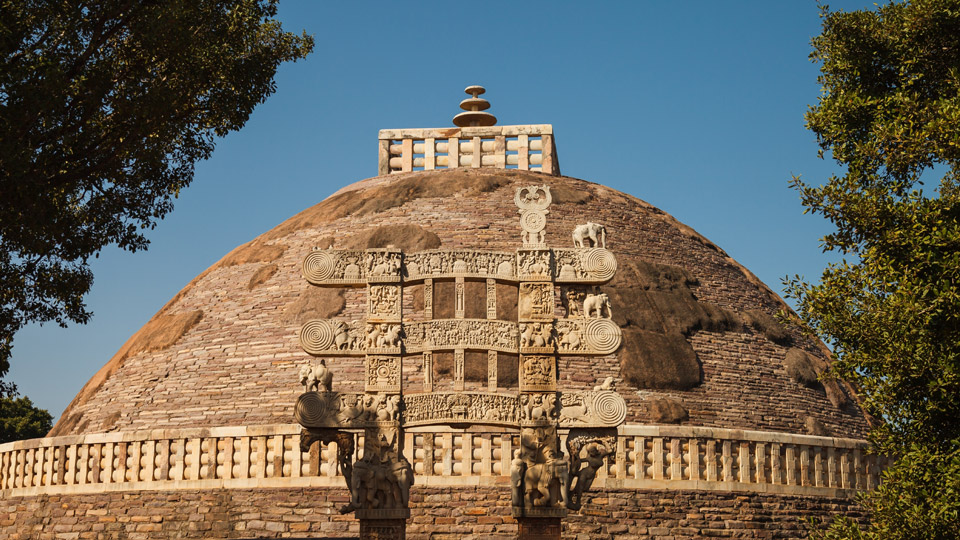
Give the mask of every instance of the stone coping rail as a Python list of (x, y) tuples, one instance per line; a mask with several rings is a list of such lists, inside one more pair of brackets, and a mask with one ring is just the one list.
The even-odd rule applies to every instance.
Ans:
[[(300, 426), (293, 424), (117, 432), (25, 440), (0, 445), (0, 498), (25, 496), (140, 490), (292, 488), (315, 487), (346, 487), (337, 469), (336, 445), (315, 443), (307, 453), (300, 450)], [(884, 458), (866, 453), (868, 444), (861, 440), (807, 436), (782, 433), (679, 426), (627, 425), (618, 429), (617, 447), (598, 474), (593, 489), (712, 490), (847, 498), (877, 485)], [(432, 426), (406, 429), (404, 453), (415, 469), (415, 486), (509, 486), (510, 461), (519, 444), (519, 432), (503, 430), (468, 431)]]
[(552, 125), (546, 124), (529, 125), (379, 130), (379, 141), (378, 174), (382, 175), (419, 170), (431, 170), (449, 168), (515, 168), (521, 170), (537, 171), (556, 176), (560, 174)]

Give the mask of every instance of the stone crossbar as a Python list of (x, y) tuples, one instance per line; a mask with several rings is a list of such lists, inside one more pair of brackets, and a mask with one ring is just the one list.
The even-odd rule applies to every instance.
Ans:
[[(293, 424), (120, 432), (25, 440), (0, 445), (0, 497), (138, 490), (292, 488), (345, 486), (338, 472), (336, 445), (315, 443), (307, 453), (300, 450), (300, 426)], [(868, 454), (866, 441), (765, 432), (692, 427), (624, 425), (619, 430), (616, 450), (598, 473), (595, 488), (735, 491), (813, 496), (852, 497), (856, 492), (876, 487), (885, 458)], [(509, 486), (510, 461), (519, 444), (519, 432), (509, 430), (472, 432), (432, 426), (406, 430), (404, 453), (414, 468), (417, 486)]]
[(552, 125), (519, 125), (513, 126), (380, 130), (379, 141), (378, 175), (426, 170), (461, 168), (508, 168), (537, 171), (556, 176), (560, 174)]

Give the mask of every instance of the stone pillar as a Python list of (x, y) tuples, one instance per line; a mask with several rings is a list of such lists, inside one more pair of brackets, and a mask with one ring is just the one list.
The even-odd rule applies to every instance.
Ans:
[(518, 538), (559, 540), (569, 492), (569, 458), (561, 450), (558, 430), (561, 404), (557, 390), (556, 333), (554, 327), (554, 311), (555, 303), (552, 256), (544, 241), (544, 227), (550, 201), (549, 186), (522, 188), (515, 197), (520, 207), (523, 247), (517, 251), (517, 264), (519, 281), (518, 320), (520, 326), (519, 361), (520, 421), (521, 432), (520, 445), (511, 462), (512, 515), (519, 521)]

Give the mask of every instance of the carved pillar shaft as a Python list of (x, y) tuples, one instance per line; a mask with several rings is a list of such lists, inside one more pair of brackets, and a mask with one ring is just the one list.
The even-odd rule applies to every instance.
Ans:
[(492, 392), (496, 391), (498, 384), (498, 353), (494, 350), (490, 350), (488, 353), (488, 359), (487, 363), (488, 369), (488, 391)]
[(434, 371), (433, 364), (433, 359), (432, 352), (423, 352), (424, 392), (432, 392), (434, 387), (433, 372)]
[(465, 318), (465, 285), (463, 277), (457, 277), (455, 283), (455, 318), (460, 319)]
[(433, 292), (433, 279), (427, 277), (424, 281), (423, 295), (424, 293), (424, 319), (429, 320), (433, 319), (433, 300), (434, 296)]
[(454, 385), (456, 391), (464, 391), (465, 352), (463, 349), (456, 349), (454, 352)]
[(496, 283), (496, 279), (486, 279), (486, 318), (492, 320), (497, 318)]

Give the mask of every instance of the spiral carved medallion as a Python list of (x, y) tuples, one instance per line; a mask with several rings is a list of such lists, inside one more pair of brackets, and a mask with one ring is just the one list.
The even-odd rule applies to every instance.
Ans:
[(304, 324), (301, 329), (299, 338), (301, 346), (307, 353), (315, 355), (323, 354), (331, 349), (334, 341), (335, 330), (329, 321), (321, 320), (311, 320)]
[(305, 257), (302, 264), (302, 272), (306, 280), (312, 283), (324, 282), (334, 276), (336, 269), (336, 263), (335, 259), (331, 254), (324, 251), (314, 251)]
[(604, 280), (611, 279), (614, 275), (617, 269), (617, 262), (615, 256), (608, 250), (601, 248), (595, 248), (587, 251), (583, 257), (583, 267), (584, 271), (594, 278)]
[(625, 401), (620, 395), (612, 391), (604, 391), (594, 394), (593, 399), (592, 413), (601, 424), (612, 426), (618, 426), (625, 420), (627, 409)]
[(295, 408), (295, 418), (298, 423), (305, 426), (318, 426), (329, 420), (329, 416), (334, 413), (330, 408), (326, 399), (316, 392), (308, 392), (299, 396)]
[(620, 346), (622, 339), (622, 334), (620, 329), (611, 319), (591, 319), (586, 325), (584, 336), (587, 348), (599, 354), (607, 354), (615, 352)]

